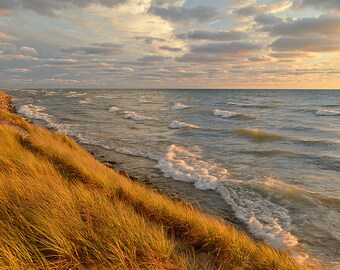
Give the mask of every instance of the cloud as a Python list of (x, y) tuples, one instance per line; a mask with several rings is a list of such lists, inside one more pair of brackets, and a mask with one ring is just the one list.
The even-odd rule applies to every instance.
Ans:
[(4, 40), (8, 41), (17, 40), (17, 38), (15, 37), (2, 32), (0, 32), (0, 40)]
[(273, 57), (266, 55), (254, 55), (250, 57), (249, 56), (248, 60), (254, 62), (273, 62), (277, 60)]
[(159, 48), (159, 49), (173, 52), (179, 52), (183, 50), (181, 48), (166, 46), (162, 46), (160, 47)]
[(215, 32), (203, 31), (194, 31), (184, 34), (180, 34), (176, 36), (177, 38), (182, 39), (193, 39), (204, 40), (223, 41), (240, 40), (249, 38), (249, 36), (245, 33), (241, 31), (219, 31)]
[(190, 63), (191, 62), (204, 64), (209, 63), (224, 63), (232, 61), (236, 61), (235, 60), (234, 58), (229, 58), (224, 56), (213, 54), (209, 54), (191, 53), (188, 53), (174, 59), (178, 62)]
[(271, 4), (268, 5), (264, 4), (255, 6), (256, 5), (251, 5), (238, 9), (234, 10), (233, 13), (237, 15), (243, 17), (241, 16), (246, 17), (253, 16), (260, 13), (276, 13), (284, 11), (284, 10), (289, 8), (293, 5), (291, 1), (284, 1), (282, 2), (275, 2)]
[(73, 47), (61, 48), (61, 52), (74, 54), (81, 53), (79, 54), (94, 55), (109, 55), (117, 53), (121, 51), (121, 45), (116, 44), (112, 43), (94, 43), (90, 45), (92, 46), (83, 46)]
[(159, 62), (163, 61), (167, 59), (170, 59), (170, 57), (166, 57), (158, 55), (148, 55), (138, 59), (137, 61), (144, 62)]
[(148, 37), (146, 36), (138, 36), (134, 38), (137, 40), (144, 40), (145, 44), (151, 44), (155, 41), (162, 42), (167, 41), (163, 38)]
[(22, 68), (14, 68), (5, 70), (7, 72), (14, 73), (18, 73), (22, 74), (22, 73), (24, 74), (31, 71), (30, 69)]
[(270, 46), (273, 49), (277, 51), (296, 51), (319, 52), (340, 52), (340, 38), (326, 40), (328, 41), (326, 43), (324, 39), (318, 39), (314, 37), (306, 37), (302, 38), (294, 37), (281, 37), (274, 41)]
[(52, 65), (59, 66), (70, 65), (74, 65), (78, 63), (78, 60), (72, 59), (48, 59), (44, 62), (46, 62), (46, 64), (50, 65), (54, 66)]
[(285, 1), (281, 2), (275, 2), (268, 6), (267, 11), (269, 13), (276, 13), (281, 12), (289, 8), (293, 5), (292, 1)]
[(35, 49), (31, 47), (23, 46), (19, 48), (19, 52), (24, 55), (28, 55), (32, 56), (37, 55), (39, 54), (36, 49)]
[(281, 22), (271, 26), (263, 26), (262, 31), (268, 32), (273, 36), (295, 36), (318, 35), (340, 35), (340, 16), (336, 14), (324, 14), (316, 18), (307, 18), (299, 19), (292, 21), (285, 22)]
[(219, 14), (218, 9), (214, 7), (210, 6), (198, 6), (190, 8), (182, 7), (174, 7), (174, 6), (166, 8), (154, 6), (151, 6), (148, 11), (149, 12), (162, 18), (169, 21), (176, 22), (182, 22), (194, 20), (198, 22), (206, 22), (211, 21), (216, 18)]
[(262, 47), (259, 45), (254, 43), (248, 42), (242, 42), (237, 41), (233, 42), (213, 43), (210, 43), (202, 45), (195, 45), (191, 47), (191, 51), (197, 53), (204, 53), (223, 54), (234, 54), (251, 53), (260, 49)]
[(185, 0), (152, 0), (151, 4), (154, 6), (165, 7), (178, 6), (182, 6), (185, 2)]
[(294, 58), (298, 59), (305, 58), (314, 58), (318, 57), (318, 54), (306, 52), (274, 52), (269, 55), (275, 58)]
[(273, 25), (278, 24), (284, 21), (282, 19), (271, 14), (266, 14), (262, 13), (257, 15), (256, 15), (254, 19), (255, 22), (261, 25)]
[(340, 11), (340, 1), (338, 0), (296, 0), (294, 3), (294, 7), (299, 9), (304, 8), (310, 8), (327, 10), (336, 11)]
[(266, 10), (266, 5), (260, 5), (258, 6), (249, 6), (238, 9), (233, 12), (235, 14), (239, 16), (252, 16), (256, 14), (260, 13)]
[(68, 9), (71, 7), (76, 7), (83, 8), (88, 6), (92, 4), (96, 4), (101, 5), (106, 7), (110, 7), (127, 2), (127, 0), (1, 0), (0, 5), (0, 10), (12, 10), (18, 8), (22, 8), (27, 10), (31, 10), (41, 15), (54, 16), (56, 15), (56, 11), (64, 9)]

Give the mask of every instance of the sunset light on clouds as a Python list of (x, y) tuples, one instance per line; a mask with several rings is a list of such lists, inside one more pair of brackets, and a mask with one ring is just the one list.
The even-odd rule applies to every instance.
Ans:
[(302, 88), (315, 88), (319, 89), (340, 88), (340, 0), (228, 0), (214, 0), (210, 1), (196, 0), (0, 0), (0, 75), (1, 87), (115, 88)]

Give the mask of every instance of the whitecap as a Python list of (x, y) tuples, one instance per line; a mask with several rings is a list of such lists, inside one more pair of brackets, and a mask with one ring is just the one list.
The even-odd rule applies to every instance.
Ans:
[(213, 115), (217, 116), (221, 116), (223, 118), (227, 118), (234, 117), (239, 115), (243, 115), (241, 113), (233, 112), (225, 110), (217, 109), (216, 108), (213, 112)]
[(250, 233), (256, 237), (281, 250), (289, 250), (299, 244), (297, 238), (290, 233), (291, 221), (288, 210), (264, 197), (247, 186), (245, 182), (237, 179), (231, 179), (227, 169), (221, 167), (214, 162), (202, 160), (202, 156), (182, 147), (171, 145), (164, 156), (158, 160), (156, 167), (162, 171), (165, 177), (170, 177), (175, 180), (185, 182), (192, 182), (197, 189), (206, 190), (215, 190), (233, 210), (237, 218), (246, 224)]
[(142, 103), (151, 103), (151, 102), (147, 97), (143, 96), (139, 98), (139, 102)]
[(213, 163), (204, 161), (200, 159), (200, 155), (194, 153), (184, 148), (174, 145), (168, 146), (167, 152), (158, 162), (156, 167), (160, 169), (163, 173), (165, 177), (170, 177), (178, 181), (189, 182), (193, 182), (196, 188), (203, 190), (211, 189), (215, 190), (219, 187), (221, 183), (228, 175), (228, 173), (226, 169), (220, 167)]
[(174, 129), (189, 128), (200, 128), (200, 127), (196, 125), (190, 124), (184, 122), (173, 120), (169, 126), (170, 129)]
[(125, 114), (124, 118), (126, 119), (130, 119), (135, 121), (152, 120), (156, 120), (155, 118), (146, 116), (139, 115), (135, 112), (127, 111), (124, 112)]
[(30, 119), (42, 120), (46, 125), (48, 127), (54, 129), (59, 133), (64, 133), (68, 134), (71, 127), (71, 125), (67, 124), (63, 124), (55, 122), (53, 117), (45, 112), (46, 108), (46, 107), (29, 104), (28, 104), (21, 106), (18, 111), (18, 113), (19, 113)]
[(333, 110), (319, 109), (315, 112), (315, 115), (322, 116), (335, 116), (340, 115), (340, 111)]
[(68, 91), (68, 95), (66, 95), (66, 97), (71, 98), (81, 96), (87, 95), (87, 93), (80, 93), (73, 91), (69, 92)]
[(186, 109), (191, 108), (191, 106), (180, 103), (176, 103), (172, 108), (172, 110), (182, 110)]
[(93, 102), (92, 98), (86, 98), (84, 99), (79, 101), (80, 104), (93, 104)]
[(110, 96), (102, 95), (99, 95), (95, 96), (95, 98), (99, 98), (112, 99), (117, 99), (117, 97), (115, 96)]
[(108, 108), (108, 111), (111, 112), (116, 112), (120, 110), (118, 107), (112, 106)]

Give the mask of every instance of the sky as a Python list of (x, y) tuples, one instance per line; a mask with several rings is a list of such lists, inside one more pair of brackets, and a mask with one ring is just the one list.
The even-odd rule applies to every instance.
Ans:
[(122, 0), (0, 0), (0, 87), (9, 88), (210, 88), (314, 89), (340, 89), (340, 0), (334, 0)]

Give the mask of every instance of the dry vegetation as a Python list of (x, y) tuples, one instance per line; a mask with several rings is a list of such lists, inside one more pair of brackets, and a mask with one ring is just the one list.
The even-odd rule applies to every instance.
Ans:
[(239, 269), (293, 269), (300, 270), (309, 268), (297, 264), (287, 255), (279, 252), (263, 244), (252, 241), (249, 237), (215, 218), (203, 214), (189, 205), (169, 199), (123, 176), (102, 164), (78, 145), (74, 140), (64, 135), (54, 134), (45, 129), (34, 126), (21, 118), (0, 108), (0, 269), (7, 269)]

